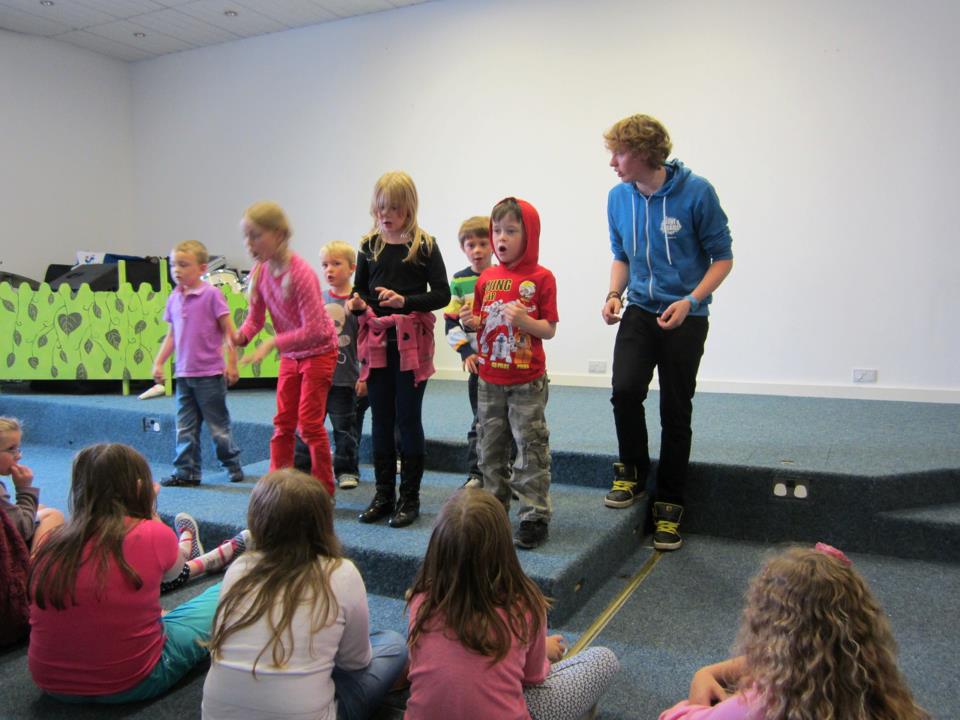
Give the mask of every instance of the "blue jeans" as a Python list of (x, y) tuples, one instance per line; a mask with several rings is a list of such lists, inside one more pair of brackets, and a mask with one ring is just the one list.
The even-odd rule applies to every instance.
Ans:
[(199, 595), (184, 603), (165, 615), (161, 620), (164, 627), (165, 641), (162, 653), (150, 674), (132, 688), (112, 695), (96, 696), (63, 695), (50, 693), (51, 697), (64, 702), (118, 704), (146, 700), (160, 695), (168, 690), (201, 661), (208, 657), (209, 653), (205, 643), (209, 641), (220, 592), (221, 584), (217, 583)]
[(332, 673), (338, 703), (337, 716), (338, 720), (361, 720), (371, 717), (401, 673), (407, 662), (407, 649), (404, 637), (398, 633), (389, 630), (372, 632), (370, 636), (373, 657), (369, 665), (361, 670), (345, 671), (335, 667)]
[(214, 444), (217, 456), (224, 468), (231, 474), (241, 472), (239, 459), (240, 451), (233, 441), (230, 425), (230, 418), (226, 403), (226, 382), (222, 374), (208, 377), (181, 377), (176, 380), (177, 414), (177, 430), (175, 466), (175, 474), (182, 479), (201, 479), (201, 456), (200, 431), (203, 421), (207, 422)]
[(336, 478), (346, 473), (359, 476), (359, 444), (360, 430), (357, 426), (358, 417), (356, 391), (353, 386), (334, 386), (330, 390), (327, 400), (327, 414), (330, 419), (333, 430), (334, 449), (333, 467)]

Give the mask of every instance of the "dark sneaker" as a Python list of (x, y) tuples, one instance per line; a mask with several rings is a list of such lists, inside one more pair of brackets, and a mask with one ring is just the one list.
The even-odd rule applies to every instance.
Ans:
[(194, 518), (187, 513), (183, 512), (175, 516), (174, 526), (177, 534), (178, 540), (185, 531), (191, 533), (191, 548), (188, 560), (193, 560), (203, 555), (204, 551), (203, 547), (200, 541), (198, 524)]
[(655, 549), (663, 551), (672, 551), (680, 548), (683, 543), (682, 538), (679, 533), (679, 526), (683, 511), (683, 506), (669, 503), (655, 502), (653, 513), (654, 524), (653, 543)]
[(411, 498), (407, 499), (402, 499), (398, 502), (395, 513), (388, 521), (389, 526), (393, 528), (400, 528), (405, 527), (413, 523), (419, 516), (419, 498)]
[(359, 483), (359, 478), (357, 475), (350, 473), (345, 473), (340, 475), (336, 478), (339, 489), (352, 489), (357, 487)]
[(640, 485), (636, 477), (636, 468), (629, 468), (621, 463), (614, 463), (614, 479), (611, 491), (606, 494), (604, 501), (605, 506), (613, 508), (628, 508), (645, 495), (645, 491)]
[(184, 478), (177, 475), (173, 475), (160, 481), (160, 485), (164, 487), (189, 487), (198, 486), (201, 482), (199, 478)]
[(232, 483), (238, 483), (243, 482), (247, 479), (242, 469), (238, 468), (229, 472), (229, 481)]
[(514, 537), (514, 541), (516, 546), (523, 549), (535, 549), (544, 543), (548, 538), (548, 523), (543, 520), (533, 520), (531, 521), (521, 521)]
[(479, 476), (474, 475), (470, 475), (462, 486), (462, 488), (483, 488), (483, 478)]
[(393, 496), (385, 493), (377, 492), (368, 507), (358, 515), (358, 520), (363, 523), (372, 523), (393, 515), (395, 507), (395, 501)]

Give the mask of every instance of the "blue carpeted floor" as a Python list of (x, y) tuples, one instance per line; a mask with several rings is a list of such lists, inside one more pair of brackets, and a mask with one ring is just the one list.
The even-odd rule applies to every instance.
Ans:
[[(710, 489), (718, 494), (742, 472), (821, 472), (833, 484), (873, 475), (894, 482), (897, 476), (933, 479), (949, 491), (956, 476), (938, 470), (960, 468), (960, 407), (944, 405), (700, 394), (695, 401), (693, 458), (704, 477), (721, 476)], [(624, 669), (601, 706), (601, 718), (651, 718), (685, 694), (691, 671), (702, 664), (725, 656), (734, 637), (741, 599), (747, 582), (772, 544), (689, 534), (682, 552), (666, 555), (595, 641), (617, 651)], [(626, 514), (600, 505), (616, 446), (607, 390), (553, 387), (547, 413), (554, 456), (556, 513), (550, 541), (542, 550), (521, 555), (527, 571), (562, 597), (555, 624), (571, 641), (584, 632), (652, 553), (640, 536), (642, 507)], [(446, 496), (462, 481), (463, 436), (470, 419), (463, 383), (431, 381), (426, 394), (424, 420), (435, 468), (425, 480), (423, 521), (406, 531), (360, 526), (352, 519), (371, 497), (370, 468), (364, 467), (361, 488), (337, 494), (337, 530), (360, 564), (372, 562), (368, 584), (373, 625), (401, 630), (405, 625), (401, 592), (426, 543), (430, 520)], [(171, 470), (173, 399), (141, 401), (116, 395), (42, 396), (21, 387), (3, 387), (0, 414), (22, 415), (27, 421), (24, 462), (34, 468), (46, 503), (65, 508), (70, 459), (78, 447), (101, 438), (132, 443), (146, 453), (158, 476)], [(939, 718), (960, 718), (960, 702), (955, 691), (957, 630), (955, 600), (960, 589), (960, 565), (854, 553), (853, 558), (887, 608), (901, 648), (902, 666), (920, 701)], [(0, 681), (5, 689), (1, 717), (103, 717), (198, 718), (203, 672), (196, 672), (171, 694), (153, 703), (121, 709), (66, 708), (39, 695), (26, 672), (25, 645), (0, 654)], [(231, 485), (211, 461), (200, 489), (165, 488), (159, 502), (165, 517), (187, 508), (199, 517), (206, 542), (213, 542), (242, 526), (250, 483)], [(937, 505), (884, 509), (876, 520), (897, 542), (912, 543), (923, 533), (933, 544), (955, 543), (960, 505), (947, 499)], [(263, 473), (274, 395), (265, 389), (232, 391), (229, 400), (248, 473)], [(646, 407), (651, 429), (658, 427), (655, 392)], [(143, 431), (142, 417), (160, 418), (161, 433)], [(766, 513), (762, 503), (740, 509), (730, 502), (735, 522), (737, 512)], [(200, 582), (167, 601), (174, 603), (203, 588)]]

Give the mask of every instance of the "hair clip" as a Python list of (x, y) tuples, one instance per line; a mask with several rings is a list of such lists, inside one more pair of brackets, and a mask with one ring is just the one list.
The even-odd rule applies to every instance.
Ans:
[(815, 551), (832, 557), (836, 559), (846, 566), (851, 566), (852, 562), (842, 551), (826, 543), (818, 542), (815, 546)]

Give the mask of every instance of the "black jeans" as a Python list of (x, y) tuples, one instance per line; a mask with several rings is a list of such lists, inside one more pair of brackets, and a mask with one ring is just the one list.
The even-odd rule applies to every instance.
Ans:
[(371, 368), (367, 384), (369, 402), (372, 415), (372, 435), (374, 456), (392, 456), (396, 453), (395, 425), (399, 427), (401, 448), (404, 456), (422, 456), (425, 451), (425, 445), (422, 421), (422, 403), (427, 381), (414, 386), (414, 371), (401, 371), (397, 343), (393, 341), (387, 341), (387, 368)]
[(611, 401), (613, 405), (620, 459), (623, 464), (636, 466), (638, 480), (644, 484), (650, 465), (647, 429), (643, 405), (655, 367), (658, 372), (660, 391), (661, 446), (657, 471), (655, 496), (658, 501), (682, 505), (684, 501), (684, 488), (691, 446), (692, 399), (696, 389), (696, 378), (709, 326), (707, 318), (702, 316), (688, 316), (680, 326), (672, 330), (663, 330), (657, 323), (657, 316), (636, 306), (629, 306), (623, 314), (618, 330), (614, 351)]

